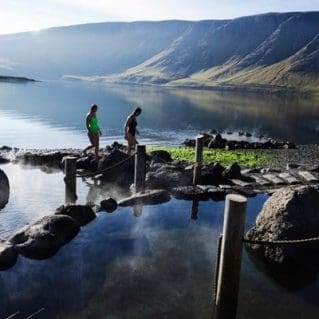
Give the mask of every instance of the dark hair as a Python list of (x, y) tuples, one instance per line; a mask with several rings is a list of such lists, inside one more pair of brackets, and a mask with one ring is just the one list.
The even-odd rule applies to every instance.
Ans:
[(140, 107), (136, 107), (134, 111), (133, 112), (134, 117), (135, 116), (141, 114), (142, 110)]
[(95, 108), (97, 111), (97, 107), (98, 108), (96, 104), (92, 104), (94, 105), (91, 105), (90, 109), (92, 112)]

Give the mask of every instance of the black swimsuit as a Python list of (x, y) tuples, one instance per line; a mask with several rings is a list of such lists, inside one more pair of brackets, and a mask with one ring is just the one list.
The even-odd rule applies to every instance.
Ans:
[(137, 122), (135, 118), (128, 124), (128, 132), (133, 136), (135, 136), (136, 132)]

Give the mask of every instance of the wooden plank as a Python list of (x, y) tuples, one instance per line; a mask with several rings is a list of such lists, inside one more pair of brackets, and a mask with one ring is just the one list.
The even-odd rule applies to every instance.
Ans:
[(270, 181), (272, 183), (276, 185), (280, 185), (285, 184), (287, 183), (275, 175), (271, 174), (266, 174), (264, 175), (263, 176), (263, 177)]
[(253, 177), (258, 185), (264, 186), (272, 184), (269, 181), (259, 176), (255, 175), (251, 175), (251, 177)]
[(298, 174), (304, 178), (307, 182), (317, 182), (318, 180), (318, 178), (308, 171), (299, 171)]
[(279, 173), (279, 177), (286, 181), (290, 184), (297, 184), (302, 182), (300, 181), (296, 178), (288, 173), (281, 173), (280, 175)]
[(234, 184), (239, 186), (244, 187), (252, 186), (252, 183), (243, 181), (238, 179), (230, 179), (230, 181)]

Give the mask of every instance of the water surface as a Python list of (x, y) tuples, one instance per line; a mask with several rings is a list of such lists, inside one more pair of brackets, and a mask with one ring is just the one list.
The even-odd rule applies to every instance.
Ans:
[[(199, 203), (197, 212), (191, 210), (193, 202), (172, 200), (167, 203), (156, 206), (147, 206), (142, 209), (120, 208), (112, 214), (100, 213), (94, 221), (82, 229), (78, 236), (51, 258), (40, 261), (19, 257), (16, 265), (7, 271), (0, 272), (0, 319), (5, 318), (19, 310), (19, 318), (25, 318), (39, 309), (45, 309), (37, 318), (206, 318), (211, 318), (213, 298), (214, 269), (217, 238), (222, 230), (224, 202), (205, 201)], [(84, 147), (87, 143), (84, 120), (89, 105), (95, 103), (99, 105), (98, 115), (103, 133), (102, 145), (116, 140), (123, 141), (123, 123), (135, 105), (140, 105), (144, 111), (138, 120), (141, 133), (140, 141), (149, 144), (179, 144), (187, 137), (194, 136), (198, 131), (215, 128), (222, 131), (233, 130), (244, 130), (298, 143), (318, 143), (319, 119), (319, 108), (318, 101), (311, 99), (246, 95), (189, 90), (131, 86), (111, 86), (94, 83), (54, 81), (24, 84), (0, 83), (0, 144), (28, 148)], [(268, 271), (244, 252), (241, 280), (238, 318), (252, 318), (317, 319), (319, 314), (319, 289), (317, 273), (310, 273), (306, 281), (294, 277), (300, 286), (291, 287)], [(6, 239), (23, 226), (55, 211), (64, 201), (63, 172), (8, 164), (0, 166), (8, 175), (11, 188), (10, 201), (0, 213), (0, 237)], [(97, 202), (109, 195), (119, 198), (125, 195), (114, 186), (102, 189), (78, 180), (78, 203)], [(246, 224), (248, 230), (267, 197), (262, 194), (249, 199)]]
[[(139, 210), (131, 208), (119, 208), (113, 214), (99, 213), (94, 221), (82, 228), (78, 236), (65, 246), (54, 256), (45, 260), (32, 260), (19, 256), (17, 264), (9, 270), (0, 272), (0, 318), (5, 318), (16, 311), (20, 311), (18, 318), (24, 318), (42, 308), (45, 310), (36, 318), (120, 318), (211, 318), (213, 298), (214, 266), (215, 264), (217, 239), (222, 230), (224, 202), (205, 201), (199, 203), (197, 212), (192, 210), (193, 203), (189, 201), (172, 200), (167, 203), (155, 206), (146, 206)], [(274, 318), (295, 319), (303, 317), (309, 319), (318, 319), (319, 307), (318, 293), (319, 286), (316, 274), (297, 288), (288, 287), (244, 253), (241, 279), (238, 314), (239, 319), (259, 318), (263, 319)], [(54, 211), (64, 200), (63, 176), (61, 172), (44, 173), (41, 169), (9, 164), (0, 166), (9, 175), (11, 186), (11, 194), (9, 203), (0, 213), (1, 237), (8, 238), (20, 227)], [(80, 204), (90, 200), (96, 202), (113, 192), (113, 196), (121, 196), (119, 190), (102, 190), (78, 181), (77, 185)], [(246, 230), (254, 223), (256, 215), (267, 198), (264, 194), (248, 200)]]
[(318, 143), (319, 121), (319, 101), (312, 98), (283, 97), (248, 94), (220, 93), (208, 91), (163, 88), (143, 86), (114, 85), (95, 83), (59, 81), (46, 81), (26, 84), (0, 83), (0, 143), (18, 147), (54, 148), (59, 147), (83, 147), (88, 143), (85, 131), (85, 116), (91, 103), (96, 103), (100, 107), (98, 113), (103, 134), (102, 145), (117, 140), (123, 142), (123, 126), (127, 116), (136, 105), (142, 107), (143, 112), (138, 120), (141, 133), (140, 141), (147, 144), (181, 144), (185, 138), (195, 136), (200, 130), (217, 129), (223, 132), (245, 130), (249, 131), (257, 135), (261, 134), (283, 140), (290, 140), (299, 144)]

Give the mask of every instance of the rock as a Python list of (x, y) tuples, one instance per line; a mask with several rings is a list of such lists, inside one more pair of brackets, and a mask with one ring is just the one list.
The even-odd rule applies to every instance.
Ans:
[(8, 202), (10, 193), (10, 189), (8, 177), (2, 169), (0, 169), (0, 209), (4, 208)]
[(163, 163), (161, 162), (151, 162), (149, 166), (149, 171), (154, 171), (154, 172), (156, 171), (163, 166)]
[(170, 189), (179, 186), (184, 186), (192, 184), (192, 171), (185, 171), (183, 167), (171, 165), (162, 166), (154, 172), (148, 172), (146, 175), (146, 179), (145, 184), (147, 188), (154, 189), (164, 188), (165, 189)]
[[(255, 226), (246, 234), (248, 238), (254, 240), (272, 241), (275, 240), (290, 240), (311, 238), (319, 236), (319, 216), (318, 212), (319, 206), (319, 187), (305, 186), (294, 187), (290, 186), (281, 189), (277, 191), (267, 200), (257, 218)], [(318, 242), (313, 243), (280, 245), (248, 245), (249, 249), (257, 254), (270, 263), (275, 263), (288, 266), (314, 262), (319, 263), (319, 249)]]
[(214, 174), (215, 177), (219, 179), (223, 178), (222, 177), (222, 173), (225, 171), (225, 167), (220, 164), (221, 163), (215, 162), (217, 163), (209, 164), (207, 167), (208, 172)]
[[(134, 179), (134, 156), (130, 156), (122, 151), (115, 149), (108, 156), (101, 159), (98, 164), (98, 170), (107, 170), (103, 174), (102, 180), (109, 183), (113, 182), (119, 185), (129, 185), (133, 183)], [(106, 169), (111, 168), (108, 170)]]
[(287, 163), (286, 166), (286, 170), (295, 169), (297, 169), (301, 167), (302, 166), (301, 164), (293, 163)]
[(254, 167), (256, 168), (252, 168), (244, 169), (242, 172), (242, 174), (260, 174), (261, 172), (261, 168), (258, 168)]
[(13, 245), (8, 242), (0, 240), (0, 271), (6, 270), (7, 269), (11, 267), (16, 263), (18, 254)]
[(10, 162), (11, 161), (7, 158), (2, 156), (0, 156), (0, 164), (6, 164)]
[(59, 168), (63, 167), (62, 166), (62, 161), (64, 157), (69, 156), (74, 156), (77, 154), (71, 154), (70, 152), (58, 151), (53, 151), (33, 150), (35, 151), (20, 152), (17, 154), (16, 159), (24, 164), (26, 164), (38, 166), (44, 165), (45, 166), (49, 166)]
[(96, 216), (91, 206), (87, 205), (63, 205), (59, 207), (58, 207), (55, 213), (57, 215), (65, 215), (69, 216), (75, 220), (78, 224), (79, 226), (83, 226), (87, 224), (93, 220)]
[(155, 190), (149, 190), (142, 193), (143, 192), (137, 193), (135, 194), (130, 197), (123, 199), (117, 204), (120, 206), (124, 206), (145, 205), (155, 205), (160, 204), (166, 202), (170, 200), (170, 194), (165, 190), (161, 189), (157, 189)]
[(253, 135), (251, 133), (246, 131), (245, 133), (244, 131), (244, 135), (247, 137), (251, 137)]
[(225, 167), (224, 167), (218, 163), (214, 163), (207, 166), (206, 167), (206, 171), (203, 171), (202, 174), (200, 181), (200, 184), (209, 185), (217, 185), (224, 179), (222, 174), (225, 169)]
[(79, 169), (83, 169), (88, 170), (92, 169), (91, 165), (92, 159), (92, 157), (90, 156), (84, 156), (86, 157), (82, 157), (76, 160), (76, 168)]
[(52, 256), (65, 244), (72, 240), (76, 236), (80, 229), (77, 222), (69, 216), (63, 215), (53, 215), (51, 216), (46, 216), (31, 224), (26, 226), (10, 239), (10, 243), (14, 245), (15, 249), (24, 256), (35, 259), (44, 259)]
[(277, 168), (262, 168), (260, 172), (261, 174), (274, 173), (281, 173), (282, 171), (281, 169)]
[(208, 148), (224, 148), (226, 144), (226, 140), (222, 139), (222, 138), (221, 134), (215, 134), (217, 135), (213, 138), (209, 140), (207, 139), (208, 142), (207, 145)]
[(288, 142), (284, 143), (283, 148), (290, 149), (296, 149), (297, 148), (295, 144), (291, 142), (287, 141)]
[(150, 152), (151, 156), (152, 154), (152, 160), (166, 162), (170, 162), (172, 159), (170, 153), (164, 150), (155, 150)]
[(109, 213), (111, 213), (116, 210), (118, 205), (116, 201), (116, 200), (112, 199), (114, 198), (108, 197), (100, 202), (100, 207), (99, 211), (105, 211)]
[(123, 144), (120, 143), (116, 141), (114, 141), (111, 146), (111, 149), (116, 150), (117, 150), (123, 147)]
[(228, 141), (225, 146), (225, 150), (227, 150), (227, 151), (236, 149), (236, 143), (233, 141)]
[(317, 166), (310, 168), (309, 171), (314, 172), (319, 172), (319, 166)]
[(195, 139), (187, 139), (184, 141), (184, 145), (190, 147), (195, 147), (196, 142)]
[(12, 151), (12, 147), (10, 147), (5, 145), (0, 147), (0, 151), (3, 151), (8, 152)]
[(242, 176), (241, 171), (241, 167), (235, 162), (228, 168), (223, 172), (223, 177), (229, 179), (240, 179)]
[(196, 186), (182, 186), (171, 189), (171, 193), (176, 199), (193, 200), (208, 200), (210, 196), (208, 192), (203, 189)]

